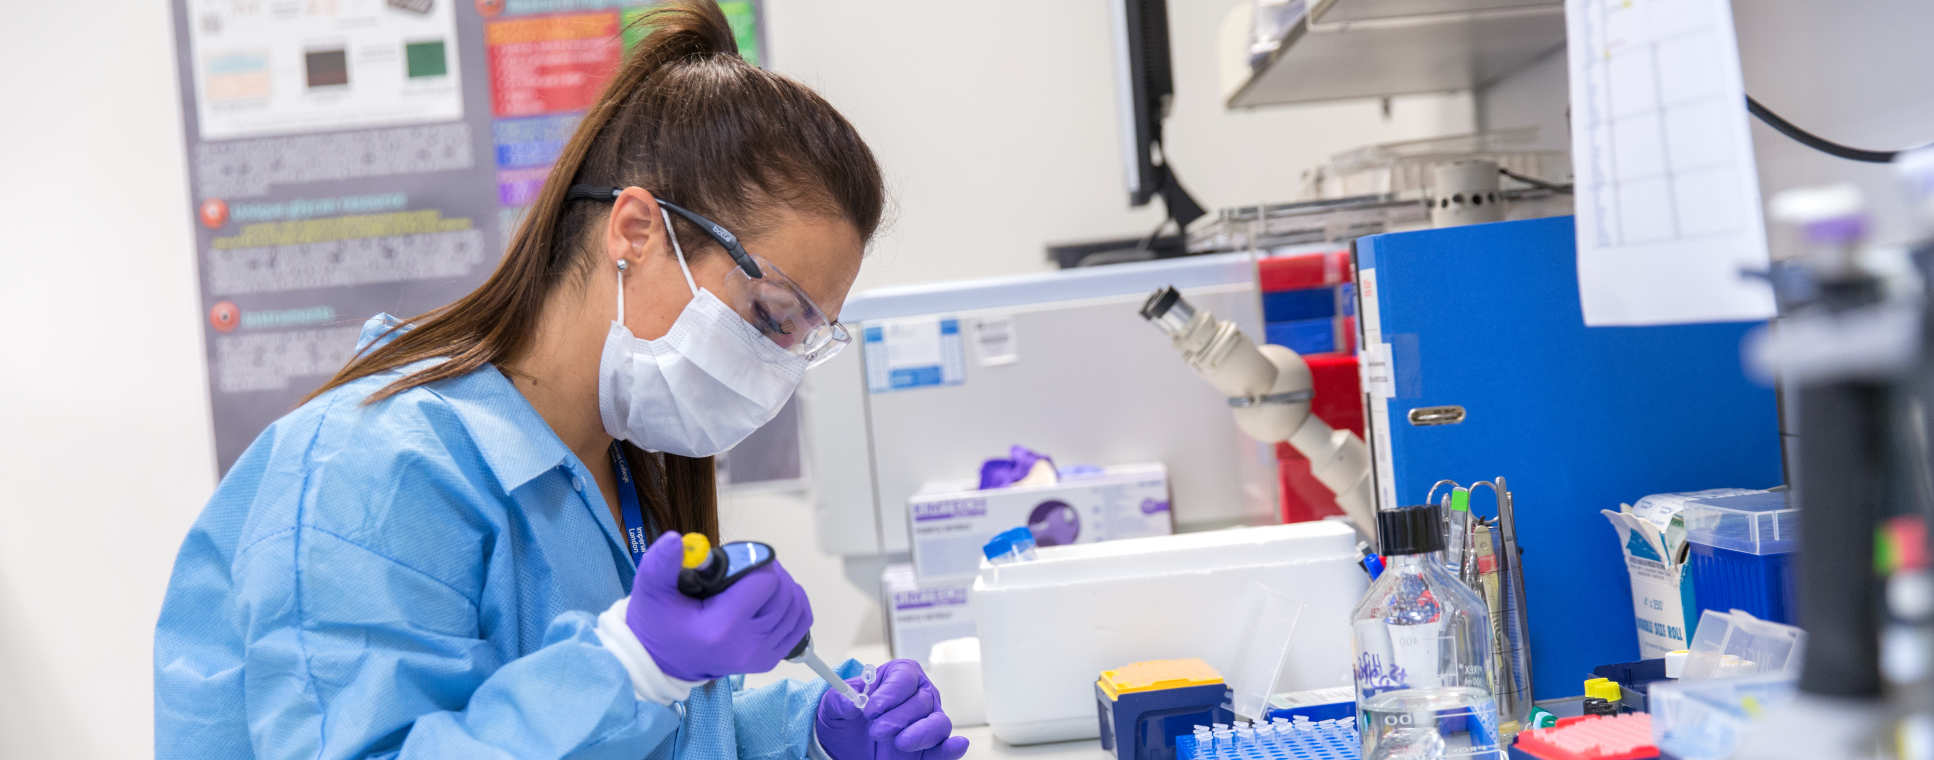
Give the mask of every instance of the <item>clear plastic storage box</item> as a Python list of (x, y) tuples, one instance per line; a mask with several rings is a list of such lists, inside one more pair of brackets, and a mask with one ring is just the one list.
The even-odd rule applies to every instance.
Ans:
[(1770, 491), (1690, 502), (1683, 512), (1691, 571), (1698, 610), (1744, 610), (1761, 619), (1791, 624), (1796, 618), (1796, 579), (1793, 561), (1798, 545), (1799, 510), (1788, 505), (1786, 491)]

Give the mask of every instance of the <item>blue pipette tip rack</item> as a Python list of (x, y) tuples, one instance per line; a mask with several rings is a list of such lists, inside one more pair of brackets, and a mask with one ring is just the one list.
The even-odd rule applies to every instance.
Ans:
[(1360, 760), (1361, 744), (1353, 717), (1318, 721), (1303, 719), (1292, 721), (1278, 718), (1270, 723), (1239, 724), (1198, 727), (1191, 733), (1176, 738), (1177, 760)]

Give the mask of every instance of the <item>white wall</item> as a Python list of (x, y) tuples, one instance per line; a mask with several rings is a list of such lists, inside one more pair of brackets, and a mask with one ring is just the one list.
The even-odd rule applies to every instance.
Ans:
[[(774, 67), (819, 89), (859, 127), (884, 164), (899, 213), (861, 275), (860, 287), (1002, 274), (1043, 269), (1047, 243), (1145, 235), (1161, 219), (1160, 202), (1132, 211), (1126, 207), (1115, 111), (1109, 0), (987, 0), (971, 3), (888, 0), (773, 0), (768, 2)], [(1169, 0), (1177, 98), (1165, 133), (1181, 181), (1207, 209), (1292, 198), (1297, 174), (1332, 154), (1370, 143), (1470, 130), (1474, 119), (1469, 95), (1398, 98), (1387, 121), (1374, 101), (1233, 113), (1223, 109), (1214, 41), (1233, 0)]]
[[(1934, 65), (1934, 48), (1925, 44), (1924, 31), (1934, 27), (1934, 5), (1918, 0), (1869, 0), (1856, 4), (1819, 3), (1814, 0), (1732, 0), (1746, 92), (1797, 125), (1840, 143), (1868, 149), (1893, 149), (1934, 142), (1934, 88), (1926, 74)], [(1868, 201), (1876, 240), (1895, 243), (1912, 240), (1921, 229), (1906, 205), (1890, 166), (1845, 161), (1805, 147), (1749, 117), (1762, 200), (1790, 188), (1845, 182), (1859, 186)], [(1489, 88), (1477, 98), (1478, 122), (1486, 128), (1538, 124), (1546, 141), (1559, 134), (1557, 146), (1568, 149), (1566, 61), (1561, 51)], [(1793, 231), (1769, 220), (1769, 241), (1776, 257), (1791, 256), (1800, 248)]]
[(0, 125), (6, 180), (0, 183), (0, 216), (6, 231), (0, 261), (0, 320), (11, 332), (0, 362), (0, 757), (126, 758), (150, 755), (152, 630), (174, 552), (214, 482), (186, 182), (167, 2), (128, 0), (102, 3), (9, 3), (10, 40), (0, 49), (0, 96), (9, 104)]
[[(1892, 149), (1934, 142), (1934, 87), (1927, 73), (1934, 69), (1934, 46), (1927, 45), (1925, 31), (1934, 28), (1934, 5), (1918, 0), (1866, 0), (1853, 4), (1818, 3), (1811, 0), (1733, 0), (1746, 92), (1796, 125), (1832, 140), (1859, 148)], [(1897, 243), (1912, 240), (1921, 230), (1905, 201), (1891, 167), (1847, 161), (1814, 151), (1753, 120), (1753, 139), (1763, 199), (1793, 187), (1846, 182), (1858, 186), (1868, 200), (1876, 240)], [(1786, 255), (1798, 248), (1796, 234), (1768, 220), (1775, 255)]]
[[(8, 235), (0, 262), (0, 322), (14, 329), (0, 372), (0, 757), (124, 758), (151, 752), (151, 631), (175, 550), (214, 483), (186, 178), (167, 4), (153, 0), (9, 4), (10, 44), (0, 47), (0, 97), (12, 106), (0, 126), (7, 181), (0, 184), (0, 215)], [(861, 127), (888, 168), (898, 216), (862, 279), (862, 286), (1019, 272), (1042, 268), (1046, 242), (1146, 234), (1159, 212), (1125, 210), (1115, 130), (1109, 31), (1102, 0), (1001, 0), (969, 4), (888, 0), (769, 0), (770, 44), (779, 68), (818, 87)], [(1171, 151), (1186, 183), (1208, 207), (1288, 198), (1296, 173), (1327, 154), (1366, 143), (1471, 128), (1469, 96), (1402, 98), (1387, 121), (1373, 102), (1230, 115), (1221, 109), (1210, 45), (1229, 2), (1172, 1), (1179, 97), (1170, 128)], [(724, 520), (729, 531), (773, 540), (814, 596), (829, 650), (877, 635), (877, 612), (840, 562), (815, 552), (807, 506), (794, 496), (733, 497)]]
[(1530, 126), (1538, 128), (1538, 149), (1571, 151), (1568, 112), (1568, 76), (1566, 50), (1562, 45), (1517, 72), (1489, 85), (1479, 93), (1476, 102), (1476, 120), (1479, 129), (1492, 130)]

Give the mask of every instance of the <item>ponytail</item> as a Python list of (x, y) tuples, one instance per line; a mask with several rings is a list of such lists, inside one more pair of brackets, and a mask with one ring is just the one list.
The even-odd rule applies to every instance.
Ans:
[[(748, 236), (770, 228), (763, 220), (779, 207), (837, 217), (853, 224), (865, 241), (877, 230), (884, 203), (883, 181), (876, 160), (855, 129), (832, 106), (803, 85), (744, 62), (725, 16), (711, 0), (672, 0), (634, 21), (650, 30), (624, 60), (565, 145), (508, 244), (501, 264), (481, 286), (456, 301), (413, 318), (356, 356), (304, 402), (356, 380), (431, 358), (445, 359), (390, 383), (365, 399), (372, 404), (409, 389), (513, 361), (528, 352), (544, 305), (562, 284), (583, 284), (592, 260), (582, 243), (609, 207), (565, 200), (569, 185), (640, 186)], [(666, 456), (645, 466), (665, 475), (654, 502), (679, 504), (671, 513), (655, 508), (661, 527), (704, 532), (716, 539), (715, 493), (710, 460)], [(683, 219), (673, 221), (689, 241), (706, 239)]]

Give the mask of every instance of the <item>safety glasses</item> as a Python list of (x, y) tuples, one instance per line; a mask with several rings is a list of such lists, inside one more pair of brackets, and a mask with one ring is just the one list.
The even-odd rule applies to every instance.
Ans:
[[(770, 261), (747, 251), (734, 235), (716, 222), (671, 202), (657, 199), (659, 206), (693, 224), (725, 250), (736, 266), (725, 278), (721, 299), (750, 324), (778, 346), (806, 360), (809, 367), (825, 363), (851, 342), (851, 336), (844, 326), (821, 310), (799, 286)], [(566, 200), (614, 201), (622, 192), (621, 188), (574, 185), (567, 190)]]

